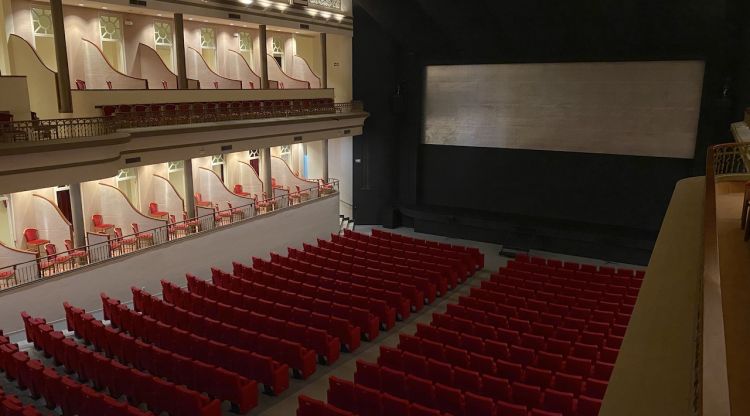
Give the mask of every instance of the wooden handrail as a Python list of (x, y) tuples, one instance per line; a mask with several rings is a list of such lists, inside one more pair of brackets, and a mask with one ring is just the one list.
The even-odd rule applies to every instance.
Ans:
[(121, 72), (117, 69), (112, 66), (112, 65), (107, 59), (100, 47), (93, 42), (85, 38), (80, 38), (85, 42), (89, 43), (96, 48), (96, 49), (110, 68), (116, 73), (123, 76), (134, 80), (143, 81), (145, 84), (146, 89), (148, 89), (148, 80), (146, 79), (134, 77)]
[(193, 51), (194, 52), (199, 56), (206, 66), (206, 67), (211, 73), (220, 78), (229, 81), (236, 82), (240, 82), (240, 87), (242, 82), (243, 81), (239, 80), (231, 79), (220, 75), (215, 72), (207, 63), (201, 52), (190, 46), (188, 46), (188, 49)]
[(45, 69), (55, 75), (57, 74), (57, 72), (48, 67), (41, 58), (38, 54), (35, 48), (24, 38), (18, 35), (14, 34), (10, 34), (9, 37), (14, 37), (26, 43), (33, 52), (36, 57)]
[(173, 190), (175, 194), (181, 201), (182, 206), (182, 210), (185, 211), (185, 202), (183, 198), (179, 195), (179, 193), (175, 187), (171, 182), (169, 179), (163, 177), (163, 176), (156, 174), (152, 175), (163, 180), (167, 182)]

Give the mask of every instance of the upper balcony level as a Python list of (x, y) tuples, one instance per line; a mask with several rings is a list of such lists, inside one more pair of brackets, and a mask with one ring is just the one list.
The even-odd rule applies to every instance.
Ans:
[(13, 92), (0, 97), (0, 111), (9, 113), (15, 121), (31, 120), (33, 114), (42, 119), (106, 116), (105, 109), (111, 106), (277, 100), (333, 99), (337, 102), (351, 102), (351, 47), (352, 25), (350, 0), (313, 0), (306, 2), (241, 1), (225, 3), (206, 1), (171, 2), (167, 1), (132, 2), (128, 5), (105, 2), (66, 2), (58, 7), (52, 4), (12, 0), (4, 18), (7, 48), (0, 47), (0, 71), (13, 76), (0, 79), (3, 89)]

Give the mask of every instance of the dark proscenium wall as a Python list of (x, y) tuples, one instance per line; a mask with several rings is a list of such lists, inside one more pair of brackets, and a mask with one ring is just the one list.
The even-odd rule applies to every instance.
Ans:
[[(740, 119), (741, 110), (748, 104), (750, 40), (739, 12), (748, 6), (738, 0), (669, 0), (658, 2), (606, 1), (568, 2), (503, 2), (487, 0), (467, 3), (445, 0), (355, 0), (354, 75), (354, 97), (364, 101), (371, 116), (363, 135), (355, 139), (355, 188), (355, 220), (361, 224), (408, 225), (432, 233), (496, 242), (518, 248), (539, 249), (646, 264), (676, 181), (684, 177), (703, 174), (706, 146), (729, 140), (728, 123)], [(669, 60), (673, 59), (697, 59), (707, 61), (695, 158), (691, 160), (558, 152), (421, 145), (424, 67), (434, 64)]]

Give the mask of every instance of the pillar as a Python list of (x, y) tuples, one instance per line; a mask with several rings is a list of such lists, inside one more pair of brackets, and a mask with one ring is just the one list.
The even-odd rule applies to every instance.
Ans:
[(189, 218), (193, 218), (196, 216), (195, 207), (195, 196), (193, 178), (193, 170), (192, 159), (184, 160), (184, 165), (183, 172), (184, 176), (185, 192), (185, 199), (186, 211)]
[(327, 33), (321, 33), (320, 36), (322, 59), (321, 88), (325, 89), (328, 88), (328, 73), (327, 50)]
[[(184, 21), (182, 13), (175, 13), (174, 16), (175, 38), (176, 58), (177, 79), (178, 83), (178, 89), (188, 89), (188, 84), (186, 70), (185, 43), (184, 40)], [(190, 194), (192, 197), (192, 192)]]
[(322, 146), (321, 155), (322, 159), (321, 163), (322, 167), (322, 179), (327, 183), (329, 179), (329, 140), (325, 138), (322, 142)]
[(264, 186), (264, 190), (266, 193), (268, 198), (274, 198), (274, 191), (272, 185), (271, 158), (270, 148), (267, 147), (260, 150), (260, 178), (262, 181)]
[(267, 40), (267, 29), (266, 25), (259, 25), (259, 40), (260, 52), (259, 50), (260, 57), (261, 85), (261, 89), (269, 89), (268, 68)]
[(69, 191), (71, 210), (72, 224), (73, 222), (74, 243), (75, 247), (81, 247), (86, 246), (85, 219), (84, 219), (81, 188), (80, 183), (69, 184)]
[(67, 50), (62, 0), (50, 0), (53, 29), (57, 69), (57, 85), (58, 107), (60, 113), (73, 113), (70, 83), (70, 79)]

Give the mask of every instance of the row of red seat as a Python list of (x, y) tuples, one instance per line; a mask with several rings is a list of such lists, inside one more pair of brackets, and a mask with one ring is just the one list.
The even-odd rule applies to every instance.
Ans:
[[(167, 282), (162, 282), (165, 302), (160, 300), (137, 288), (133, 288), (134, 304), (136, 310), (163, 323), (205, 338), (217, 341), (243, 350), (260, 353), (289, 366), (296, 377), (305, 379), (316, 371), (316, 354), (314, 350), (306, 348), (298, 342), (282, 337), (271, 335), (275, 330), (263, 319), (256, 319), (251, 312), (234, 309), (228, 305), (224, 305), (227, 313), (220, 313), (217, 302), (201, 298), (195, 300), (204, 303), (202, 310), (212, 310), (211, 306), (216, 306), (212, 312), (204, 315), (196, 314), (189, 309), (179, 311), (174, 309), (172, 304), (179, 303), (175, 299), (187, 299), (190, 293)], [(193, 320), (189, 318), (191, 312), (195, 315)], [(284, 327), (278, 328), (284, 336)]]
[[(326, 249), (304, 244), (305, 252), (294, 249), (288, 249), (290, 258), (294, 258), (311, 264), (312, 271), (332, 273), (336, 276), (348, 276), (356, 280), (360, 280), (366, 277), (377, 278), (400, 285), (406, 284), (414, 285), (425, 293), (425, 303), (429, 304), (439, 295), (443, 294), (448, 288), (452, 288), (457, 283), (457, 274), (447, 266), (425, 261), (401, 258), (396, 255), (359, 253), (348, 254), (332, 249)], [(413, 300), (415, 310), (421, 309), (421, 301), (417, 298)], [(273, 263), (278, 263), (272, 256)]]
[(125, 305), (118, 302), (103, 302), (105, 319), (109, 319), (114, 327), (127, 331), (131, 335), (169, 351), (231, 371), (235, 372), (251, 380), (255, 380), (263, 384), (266, 392), (270, 394), (279, 394), (287, 389), (289, 385), (289, 367), (285, 364), (280, 363), (267, 356), (235, 347), (199, 336), (186, 331), (160, 322), (148, 316), (142, 315), (130, 309)]
[(514, 265), (509, 262), (508, 267), (512, 269), (514, 266), (523, 267), (528, 264), (536, 266), (544, 266), (558, 270), (558, 272), (567, 270), (574, 271), (580, 271), (588, 273), (597, 273), (602, 275), (606, 275), (628, 277), (634, 277), (640, 279), (645, 278), (645, 271), (625, 268), (616, 268), (609, 266), (599, 266), (569, 261), (563, 261), (555, 259), (548, 259), (541, 257), (524, 254), (517, 254), (514, 260), (516, 264)]
[(22, 313), (27, 339), (62, 364), (69, 371), (77, 373), (82, 380), (91, 380), (97, 388), (107, 388), (113, 397), (126, 396), (131, 403), (145, 403), (156, 415), (165, 411), (174, 416), (217, 416), (221, 414), (220, 402), (203, 396), (199, 393), (184, 386), (175, 384), (150, 374), (129, 367), (74, 342), (65, 343), (66, 337), (59, 331), (55, 331), (43, 320), (33, 318), (26, 313)]
[[(332, 364), (339, 359), (341, 348), (341, 342), (339, 338), (328, 333), (326, 329), (317, 328), (295, 322), (288, 319), (292, 312), (292, 307), (287, 305), (279, 306), (283, 319), (263, 313), (267, 309), (273, 310), (276, 306), (271, 302), (251, 299), (242, 294), (218, 287), (188, 274), (188, 291), (183, 291), (171, 293), (173, 304), (168, 303), (149, 296), (142, 292), (143, 299), (150, 299), (153, 304), (159, 306), (161, 310), (159, 313), (167, 315), (166, 320), (173, 322), (189, 321), (192, 326), (199, 325), (203, 322), (194, 318), (204, 316), (192, 312), (193, 307), (199, 309), (205, 304), (210, 305), (214, 302), (224, 302), (233, 307), (233, 315), (228, 317), (231, 321), (225, 321), (220, 323), (267, 334), (276, 337), (293, 341), (316, 352), (320, 364)], [(217, 314), (212, 316), (205, 316), (213, 324), (213, 318), (222, 316)], [(248, 309), (235, 307), (235, 303), (245, 306), (251, 305)], [(188, 308), (181, 308), (176, 304), (185, 304)], [(198, 326), (198, 332), (204, 329)], [(138, 297), (134, 294), (134, 300)]]
[[(91, 416), (153, 416), (152, 412), (145, 412), (124, 402), (120, 402), (114, 398), (96, 391), (92, 388), (75, 380), (68, 376), (58, 374), (57, 370), (45, 366), (38, 360), (32, 360), (26, 352), (19, 351), (18, 345), (10, 343), (7, 337), (0, 336), (0, 368), (5, 372), (5, 376), (11, 381), (16, 380), (18, 385), (23, 389), (28, 389), (33, 397), (43, 397), (47, 408), (53, 410), (58, 408), (66, 415)], [(18, 401), (8, 400), (9, 415), (18, 416), (34, 416), (39, 414), (31, 410), (21, 409), (19, 414)]]
[[(437, 366), (433, 377), (413, 373), (409, 370), (402, 370), (386, 366), (358, 361), (354, 381), (354, 387), (363, 386), (404, 399), (456, 415), (488, 414), (494, 406), (501, 408), (501, 414), (513, 414), (526, 415), (527, 407), (540, 410), (560, 412), (567, 415), (577, 410), (583, 415), (596, 415), (601, 401), (585, 395), (578, 396), (564, 390), (549, 386), (543, 388), (520, 381), (511, 382), (507, 380), (486, 374), (480, 376), (475, 373), (456, 371), (455, 380), (450, 368), (444, 369)], [(340, 403), (344, 409), (350, 408), (352, 404)], [(333, 382), (331, 392), (336, 393)], [(373, 400), (371, 405), (376, 406), (377, 400)]]
[[(348, 282), (325, 277), (314, 273), (306, 272), (290, 272), (287, 276), (275, 275), (268, 272), (254, 274), (250, 279), (244, 278), (249, 283), (257, 283), (269, 287), (285, 289), (290, 286), (304, 289), (304, 293), (315, 298), (360, 308), (365, 309), (378, 318), (381, 330), (388, 330), (395, 325), (397, 317), (402, 316), (405, 308), (408, 317), (410, 310), (410, 304), (403, 305), (405, 300), (398, 292), (390, 294), (379, 291), (359, 290)], [(216, 275), (222, 272), (216, 271), (212, 274)]]
[(33, 405), (24, 405), (17, 396), (11, 395), (6, 395), (4, 391), (0, 388), (0, 416), (43, 416)]
[[(600, 279), (593, 277), (590, 282), (586, 277), (576, 276), (576, 278), (543, 275), (535, 272), (525, 276), (506, 269), (501, 273), (494, 274), (490, 276), (490, 280), (495, 282), (511, 284), (529, 290), (539, 290), (546, 286), (559, 285), (579, 293), (629, 295), (636, 296), (639, 290), (641, 284), (640, 279), (619, 277), (609, 277), (605, 279)], [(624, 279), (629, 282), (617, 282), (612, 279)]]
[[(351, 352), (357, 349), (361, 342), (361, 329), (350, 322), (348, 311), (342, 318), (333, 314), (341, 312), (343, 308), (326, 309), (329, 305), (325, 303), (310, 301), (293, 293), (273, 290), (269, 290), (270, 296), (261, 296), (247, 295), (240, 292), (241, 288), (235, 283), (242, 283), (241, 279), (232, 279), (227, 275), (223, 274), (215, 279), (220, 284), (211, 284), (207, 282), (201, 286), (195, 285), (188, 298), (178, 297), (173, 299), (178, 307), (199, 314), (213, 313), (211, 309), (205, 311), (204, 306), (211, 303), (202, 302), (200, 298), (217, 302), (216, 313), (228, 315), (226, 305), (236, 309), (235, 314), (240, 314), (251, 311), (257, 319), (276, 319), (287, 322), (287, 325), (300, 325), (318, 334), (309, 336), (317, 340), (312, 342), (316, 345), (323, 345), (323, 340), (318, 331), (323, 331), (327, 334), (325, 345), (330, 344), (332, 339), (340, 342), (340, 350)], [(326, 355), (326, 360), (335, 360), (339, 355), (329, 351)], [(300, 302), (314, 309), (301, 308)]]
[[(239, 412), (244, 413), (257, 405), (258, 400), (257, 383), (230, 371), (176, 354), (139, 340), (119, 330), (105, 325), (88, 314), (82, 309), (67, 304), (64, 304), (68, 329), (87, 342), (91, 343), (97, 351), (101, 351), (110, 357), (114, 357), (123, 364), (130, 365), (137, 369), (182, 385), (199, 392), (206, 392), (209, 396), (229, 401)], [(109, 302), (111, 298), (104, 296), (104, 301)]]
[[(345, 230), (344, 235), (347, 237), (352, 237), (361, 241), (372, 242), (376, 242), (380, 244), (403, 244), (421, 248), (421, 252), (447, 254), (453, 258), (461, 258), (469, 265), (473, 266), (474, 270), (481, 270), (484, 266), (484, 258), (479, 249), (475, 248), (438, 242), (437, 241), (417, 239), (410, 237), (388, 232), (381, 230), (373, 230), (371, 235), (359, 233), (349, 230)], [(468, 261), (466, 255), (469, 255)]]
[(216, 273), (212, 277), (215, 285), (234, 290), (243, 294), (265, 298), (272, 301), (283, 301), (284, 292), (294, 294), (296, 301), (292, 304), (298, 304), (304, 308), (334, 315), (346, 319), (360, 328), (362, 336), (365, 340), (373, 341), (378, 335), (380, 328), (380, 319), (368, 310), (355, 303), (348, 294), (337, 292), (331, 293), (328, 301), (318, 297), (330, 295), (314, 286), (305, 286), (293, 281), (289, 281), (279, 278), (275, 279), (272, 285), (264, 285), (245, 280), (225, 273), (221, 274)]

